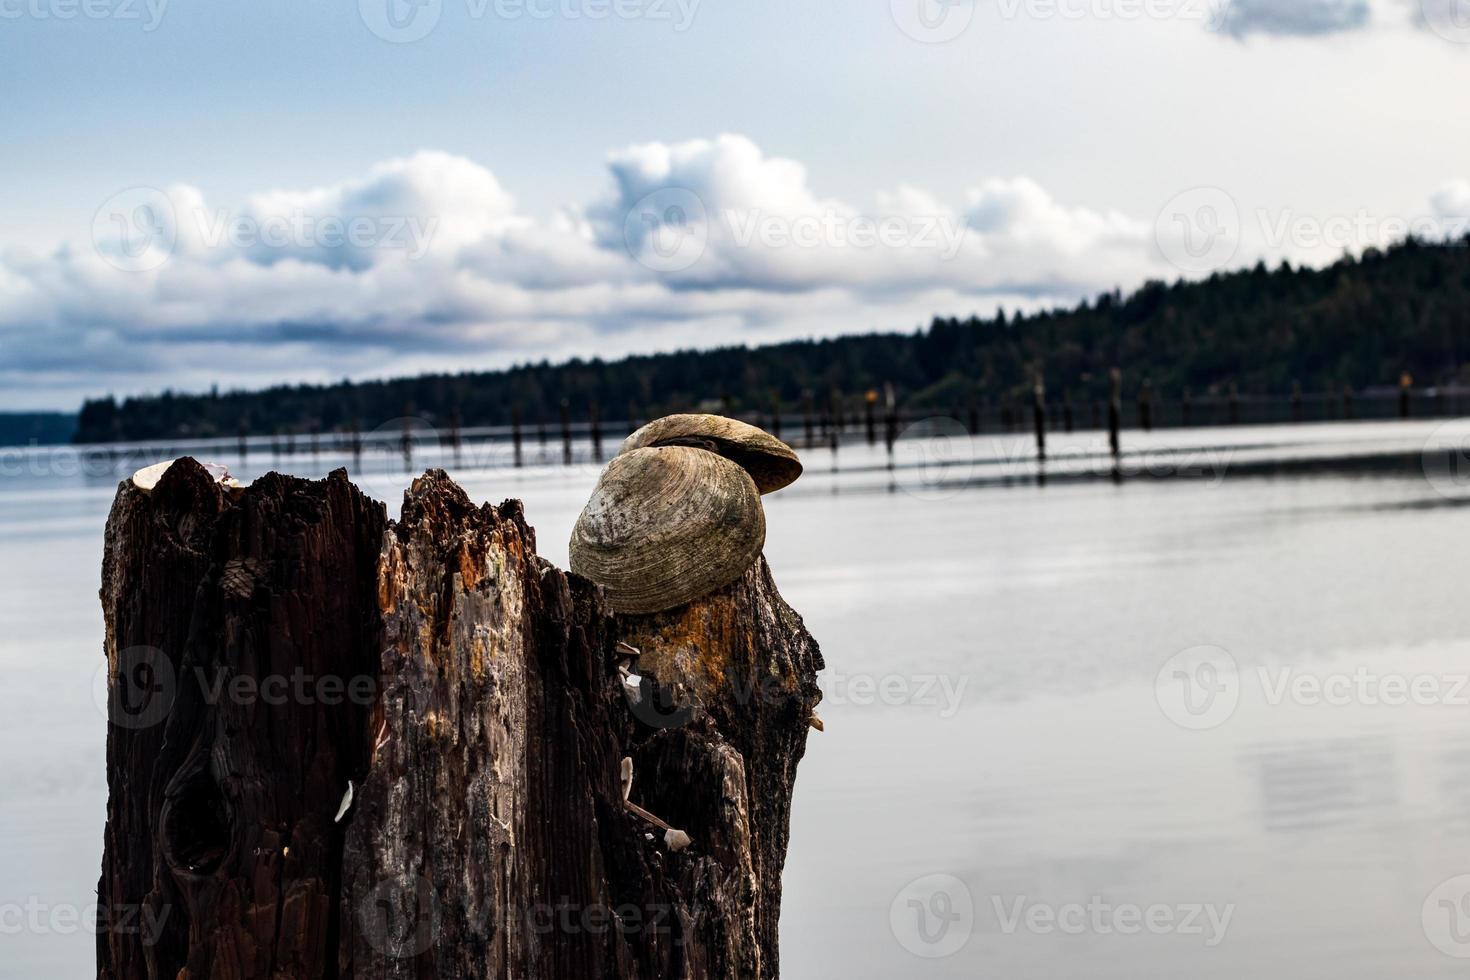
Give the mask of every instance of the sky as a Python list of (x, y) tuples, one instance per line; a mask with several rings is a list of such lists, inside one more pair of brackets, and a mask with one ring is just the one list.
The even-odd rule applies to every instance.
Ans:
[(1065, 305), (1101, 291), (1281, 260), (1320, 264), (1413, 234), (1451, 237), (1470, 227), (1470, 129), (1463, 109), (1470, 70), (1470, 0), (423, 0), (0, 0), (0, 410), (75, 409), (85, 397), (493, 368), (521, 362), (921, 327), (934, 317)]

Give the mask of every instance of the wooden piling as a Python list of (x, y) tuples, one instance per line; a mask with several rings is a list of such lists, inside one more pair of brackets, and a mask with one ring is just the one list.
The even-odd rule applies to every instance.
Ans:
[[(598, 588), (539, 559), (519, 501), (477, 507), (441, 470), (412, 481), (397, 524), (338, 471), (322, 482), (273, 474), (232, 491), (188, 458), (175, 463), (151, 492), (123, 484), (107, 524), (102, 587), (108, 679), (107, 806), (98, 905), (154, 927), (98, 930), (96, 976), (110, 980), (228, 977), (285, 980), (405, 980), (424, 977), (633, 978), (690, 976), (771, 980), (778, 975), (781, 884), (794, 780), (817, 702), (821, 652), (779, 593), (762, 558), (730, 586), (666, 613), (614, 618)], [(643, 820), (639, 812), (682, 829), (682, 839)], [(677, 716), (649, 710), (677, 696)]]
[(594, 401), (589, 406), (589, 421), (593, 458), (595, 462), (602, 462), (602, 436), (600, 410), (598, 403)]
[(449, 422), (449, 443), (456, 466), (460, 465), (461, 459), (461, 428), (462, 420), (459, 408), (455, 407), (451, 410)]
[(1410, 374), (1405, 372), (1401, 374), (1399, 382), (1399, 418), (1408, 419), (1411, 414), (1411, 393), (1413, 380)]
[(560, 403), (560, 427), (564, 465), (570, 465), (573, 459), (571, 421), (570, 420), (570, 407), (567, 399), (562, 399)]
[(351, 453), (353, 458), (353, 472), (360, 472), (363, 446), (361, 435), (361, 422), (360, 418), (355, 417), (351, 420), (349, 437)]
[(523, 468), (522, 427), (522, 411), (517, 404), (511, 408), (511, 419), (513, 454), (513, 464), (515, 468)]
[(1122, 397), (1122, 377), (1120, 368), (1114, 367), (1109, 371), (1110, 383), (1110, 395), (1108, 403), (1108, 426), (1110, 451), (1113, 461), (1113, 475), (1115, 480), (1121, 478), (1121, 445), (1120, 434), (1122, 411), (1121, 405)]
[(884, 388), (885, 416), (885, 444), (888, 455), (888, 465), (891, 470), (894, 465), (894, 449), (898, 432), (898, 419), (895, 389), (891, 383), (885, 383)]
[(871, 446), (876, 445), (877, 438), (875, 417), (878, 398), (878, 392), (874, 389), (869, 389), (864, 396), (865, 430), (867, 443)]
[(1038, 460), (1044, 462), (1046, 458), (1046, 411), (1044, 378), (1038, 373), (1034, 379), (1032, 394), (1032, 405), (1033, 423)]

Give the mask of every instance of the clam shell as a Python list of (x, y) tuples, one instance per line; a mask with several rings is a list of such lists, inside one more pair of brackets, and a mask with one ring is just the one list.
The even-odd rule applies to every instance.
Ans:
[[(131, 479), (134, 485), (143, 491), (150, 491), (154, 489), (165, 473), (177, 460), (171, 459), (142, 468), (134, 473)], [(236, 488), (242, 485), (229, 472), (223, 464), (201, 462), (200, 464), (208, 474), (221, 484), (230, 488)]]
[(738, 463), (748, 471), (762, 494), (773, 492), (795, 481), (802, 474), (802, 463), (790, 446), (761, 429), (735, 419), (711, 414), (676, 414), (657, 419), (636, 430), (623, 443), (620, 452), (626, 453), (639, 448), (661, 445), (698, 445)]
[(608, 464), (574, 528), (569, 545), (571, 571), (603, 586), (613, 611), (623, 613), (649, 613), (679, 606), (730, 583), (744, 573), (760, 555), (765, 539), (765, 521), (758, 490), (750, 474), (738, 464), (707, 450), (684, 446), (642, 447), (621, 453)]

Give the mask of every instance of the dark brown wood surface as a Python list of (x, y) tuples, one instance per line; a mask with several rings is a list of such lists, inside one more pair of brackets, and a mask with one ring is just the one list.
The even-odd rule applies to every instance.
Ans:
[[(99, 978), (571, 978), (776, 977), (780, 884), (796, 765), (804, 750), (821, 659), (815, 644), (776, 590), (763, 560), (730, 587), (667, 614), (613, 618), (597, 588), (540, 560), (518, 502), (476, 507), (442, 471), (415, 480), (397, 523), (338, 472), (321, 482), (270, 475), (241, 490), (224, 489), (192, 461), (179, 461), (150, 493), (122, 484), (108, 524), (102, 591), (110, 669), (109, 800), (100, 902), (110, 924), (98, 932)], [(687, 849), (671, 850), (663, 831), (625, 807), (618, 774), (624, 757), (633, 758), (632, 801), (693, 838)], [(625, 681), (620, 639), (642, 649)]]

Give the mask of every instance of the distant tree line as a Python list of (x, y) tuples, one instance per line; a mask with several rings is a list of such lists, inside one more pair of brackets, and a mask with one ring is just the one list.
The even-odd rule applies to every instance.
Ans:
[(13, 412), (0, 414), (0, 446), (21, 446), (25, 445), (66, 443), (72, 440), (77, 429), (77, 417), (74, 413), (51, 412)]
[(527, 426), (555, 423), (564, 401), (573, 417), (584, 420), (595, 404), (604, 419), (646, 419), (670, 412), (713, 408), (744, 415), (827, 407), (835, 397), (852, 406), (866, 392), (892, 384), (905, 410), (951, 410), (1024, 396), (1039, 374), (1052, 392), (1080, 400), (1106, 397), (1109, 368), (1122, 366), (1131, 386), (1147, 381), (1158, 394), (1172, 397), (1187, 390), (1204, 397), (1233, 387), (1243, 394), (1284, 394), (1298, 384), (1310, 392), (1396, 385), (1406, 371), (1421, 385), (1470, 381), (1464, 361), (1470, 333), (1470, 246), (1470, 238), (1449, 245), (1411, 241), (1318, 269), (1262, 265), (1192, 283), (1151, 281), (1127, 296), (1111, 291), (1075, 307), (1025, 315), (935, 319), (927, 330), (630, 357), (530, 364), (503, 371), (431, 375), (396, 380), (281, 386), (261, 391), (89, 399), (80, 412), (75, 439), (82, 442), (257, 433), (371, 429), (403, 416), (420, 416), (439, 426), (508, 425), (517, 411)]

